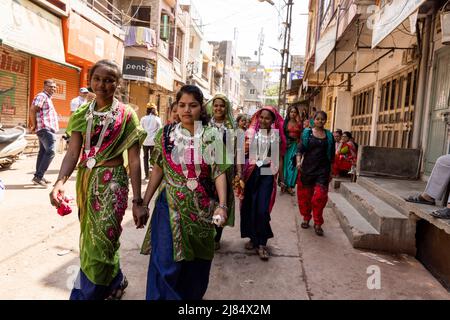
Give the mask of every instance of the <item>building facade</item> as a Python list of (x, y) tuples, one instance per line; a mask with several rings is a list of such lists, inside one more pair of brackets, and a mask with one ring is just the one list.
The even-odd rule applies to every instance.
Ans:
[(311, 0), (309, 8), (309, 21), (305, 73), (302, 88), (303, 98), (308, 101), (309, 106), (326, 111), (329, 116), (328, 128), (352, 131), (358, 144), (397, 148), (420, 148), (424, 153), (424, 173), (428, 175), (438, 156), (448, 152), (449, 141), (446, 121), (443, 112), (450, 109), (449, 102), (450, 75), (448, 68), (449, 47), (441, 42), (443, 32), (440, 19), (445, 1), (435, 1), (417, 0), (413, 1), (395, 0), (391, 1)]

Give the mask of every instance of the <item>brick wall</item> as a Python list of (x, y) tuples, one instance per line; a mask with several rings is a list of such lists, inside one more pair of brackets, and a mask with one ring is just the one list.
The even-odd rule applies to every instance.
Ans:
[(26, 125), (27, 123), (29, 90), (30, 68), (30, 55), (16, 51), (4, 45), (0, 45), (0, 122), (5, 126), (13, 126), (21, 124)]

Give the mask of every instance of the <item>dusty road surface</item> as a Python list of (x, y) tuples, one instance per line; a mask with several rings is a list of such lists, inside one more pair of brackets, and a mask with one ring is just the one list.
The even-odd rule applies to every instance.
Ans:
[[(413, 257), (402, 255), (395, 256), (352, 249), (332, 212), (328, 208), (325, 214), (324, 237), (317, 237), (311, 227), (307, 230), (301, 229), (298, 208), (294, 197), (279, 194), (272, 215), (272, 226), (275, 236), (268, 243), (272, 256), (268, 262), (261, 261), (255, 252), (246, 250), (243, 246), (248, 239), (241, 239), (239, 229), (239, 210), (236, 211), (236, 227), (224, 229), (222, 246), (214, 258), (208, 290), (204, 299), (302, 299), (450, 299), (450, 293)], [(36, 157), (29, 157), (14, 164), (10, 170), (0, 171), (0, 178), (7, 187), (0, 209), (0, 299), (67, 299), (79, 266), (78, 251), (79, 228), (76, 212), (61, 218), (50, 205), (48, 195), (50, 190), (34, 186), (31, 182)], [(123, 299), (144, 299), (149, 256), (140, 255), (139, 251), (145, 230), (136, 230), (132, 221), (131, 210), (127, 210), (123, 225), (124, 229), (121, 240), (121, 266), (129, 281), (129, 286)], [(55, 181), (63, 155), (58, 153), (45, 178)], [(66, 184), (67, 193), (75, 196), (75, 175)]]

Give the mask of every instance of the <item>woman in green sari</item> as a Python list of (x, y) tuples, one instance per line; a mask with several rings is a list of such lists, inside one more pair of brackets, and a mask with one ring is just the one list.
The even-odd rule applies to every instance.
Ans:
[[(220, 136), (225, 143), (227, 142), (227, 135), (234, 140), (232, 146), (234, 147), (236, 143), (234, 136), (234, 130), (236, 127), (232, 112), (231, 104), (228, 98), (222, 94), (216, 94), (213, 98), (206, 103), (206, 109), (208, 114), (211, 118), (209, 125), (218, 130)], [(236, 173), (235, 172), (236, 167), (232, 164), (226, 172), (227, 182), (227, 199), (228, 213), (227, 211), (228, 218), (225, 225), (233, 227), (235, 218), (235, 200), (233, 186)], [(216, 226), (215, 247), (217, 251), (220, 247), (220, 242), (223, 230), (223, 227)], [(236, 159), (235, 150), (233, 150), (234, 157), (232, 154), (231, 159)], [(221, 162), (225, 162), (223, 158)], [(233, 164), (237, 163), (233, 161)]]
[(299, 114), (298, 109), (294, 106), (289, 106), (287, 113), (284, 123), (284, 132), (287, 139), (287, 150), (284, 159), (284, 165), (283, 167), (284, 171), (283, 175), (285, 180), (281, 187), (281, 192), (287, 192), (292, 196), (296, 195), (294, 190), (296, 185), (298, 172), (296, 165), (296, 161), (297, 145), (300, 139), (303, 128), (302, 129), (302, 124), (299, 118)]
[(73, 172), (82, 152), (77, 171), (76, 193), (80, 228), (80, 252), (81, 268), (70, 297), (74, 300), (93, 300), (109, 298), (120, 298), (127, 284), (126, 279), (120, 270), (119, 255), (119, 238), (122, 231), (121, 222), (128, 204), (128, 177), (123, 164), (123, 153), (127, 150), (134, 199), (132, 211), (135, 217), (139, 211), (143, 211), (141, 195), (141, 175), (139, 151), (146, 134), (140, 126), (137, 116), (131, 108), (120, 103), (114, 95), (121, 78), (120, 69), (112, 60), (101, 60), (92, 67), (89, 75), (91, 87), (97, 96), (95, 100), (82, 106), (71, 116), (66, 133), (71, 137), (68, 149), (63, 161), (58, 178), (50, 195), (51, 204), (58, 208), (64, 195), (64, 184)]
[[(210, 161), (209, 151), (213, 151), (215, 142), (219, 142), (216, 148), (224, 148), (220, 141), (213, 139), (216, 135), (214, 128), (208, 127), (208, 117), (203, 106), (203, 94), (197, 86), (185, 85), (177, 94), (177, 111), (181, 122), (167, 125), (158, 132), (155, 138), (155, 147), (151, 161), (154, 166), (144, 198), (144, 205), (147, 206), (157, 189), (159, 190), (151, 220), (141, 251), (142, 254), (151, 254), (148, 271), (146, 299), (151, 300), (197, 300), (202, 298), (207, 289), (211, 264), (214, 254), (214, 238), (215, 234), (213, 218), (217, 219), (214, 223), (221, 225), (227, 220), (227, 189), (225, 172), (229, 166), (225, 164), (215, 164)], [(138, 217), (138, 228), (144, 225), (148, 215)]]

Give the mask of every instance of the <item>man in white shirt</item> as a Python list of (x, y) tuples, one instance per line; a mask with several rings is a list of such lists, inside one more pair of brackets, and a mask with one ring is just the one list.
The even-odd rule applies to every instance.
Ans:
[(79, 96), (71, 100), (70, 106), (71, 114), (73, 114), (80, 106), (84, 104), (87, 100), (86, 100), (89, 93), (88, 89), (83, 87), (81, 87), (79, 92)]
[(151, 157), (152, 152), (155, 144), (154, 139), (157, 132), (162, 126), (161, 120), (158, 116), (157, 110), (155, 104), (148, 104), (147, 107), (147, 115), (141, 119), (141, 125), (147, 133), (147, 136), (143, 143), (144, 159), (144, 165), (145, 179), (148, 180), (149, 178), (149, 160)]

